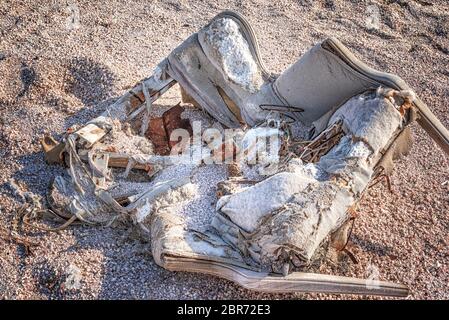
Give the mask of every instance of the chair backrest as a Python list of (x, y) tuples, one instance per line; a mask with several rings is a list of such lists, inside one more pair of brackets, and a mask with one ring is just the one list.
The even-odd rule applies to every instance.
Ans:
[[(334, 110), (351, 97), (368, 89), (374, 89), (381, 86), (398, 90), (411, 90), (406, 82), (396, 75), (383, 72), (371, 68), (357, 58), (336, 38), (329, 38), (315, 46), (277, 78), (273, 85), (274, 90), (278, 96), (285, 104), (301, 108), (305, 110), (302, 115), (302, 120), (307, 124), (316, 120), (330, 111)], [(418, 112), (418, 122), (423, 128), (440, 146), (449, 155), (449, 132), (431, 111), (423, 101), (416, 97), (414, 105)]]
[[(370, 89), (375, 89), (381, 86), (398, 90), (410, 90), (409, 86), (398, 76), (372, 69), (353, 55), (341, 42), (334, 38), (329, 38), (312, 48), (277, 78), (267, 71), (260, 56), (257, 40), (254, 31), (246, 19), (237, 13), (226, 10), (214, 18), (211, 23), (221, 18), (231, 19), (238, 24), (239, 30), (246, 40), (254, 60), (265, 82), (265, 89), (253, 94), (230, 82), (207, 54), (198, 40), (198, 34), (193, 35), (171, 53), (168, 59), (170, 63), (168, 72), (185, 90), (195, 101), (225, 125), (231, 127), (239, 126), (239, 114), (233, 109), (238, 109), (249, 124), (263, 118), (264, 110), (253, 107), (262, 104), (280, 104), (284, 106), (302, 108), (303, 112), (297, 118), (307, 125), (330, 114), (351, 97)], [(421, 100), (417, 97), (414, 104), (419, 114), (418, 122), (449, 155), (449, 132)]]
[(329, 111), (336, 108), (352, 97), (369, 89), (375, 88), (382, 84), (379, 82), (360, 73), (347, 63), (338, 55), (328, 50), (328, 43), (335, 39), (328, 39), (323, 42), (313, 47), (300, 58), (297, 62), (292, 65), (279, 76), (274, 83), (273, 86), (280, 99), (287, 105), (300, 108), (304, 110), (300, 118), (304, 123), (309, 124), (318, 119)]

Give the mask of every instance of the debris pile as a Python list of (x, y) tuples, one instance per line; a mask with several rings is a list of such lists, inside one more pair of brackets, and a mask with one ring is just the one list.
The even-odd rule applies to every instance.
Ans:
[[(440, 142), (448, 137), (447, 133), (408, 87), (399, 78), (371, 70), (354, 57), (335, 39), (329, 39), (311, 49), (307, 54), (280, 76), (269, 74), (261, 61), (254, 33), (244, 18), (234, 12), (224, 12), (212, 20), (210, 24), (186, 40), (158, 65), (153, 75), (142, 81), (121, 97), (103, 114), (83, 126), (69, 129), (59, 142), (47, 135), (41, 140), (47, 162), (68, 166), (68, 175), (55, 178), (48, 197), (48, 210), (66, 222), (57, 231), (75, 222), (110, 225), (119, 222), (134, 223), (151, 243), (153, 257), (157, 263), (167, 269), (209, 273), (235, 281), (248, 288), (266, 291), (307, 291), (393, 295), (407, 295), (405, 286), (379, 281), (373, 289), (365, 280), (297, 272), (304, 271), (325, 243), (338, 252), (346, 251), (354, 209), (367, 189), (391, 172), (393, 160), (409, 151), (409, 124), (419, 117), (433, 137), (440, 136)], [(158, 116), (153, 115), (154, 102), (177, 83), (180, 87), (183, 102), (195, 105), (200, 117), (185, 117), (188, 113), (180, 103)]]

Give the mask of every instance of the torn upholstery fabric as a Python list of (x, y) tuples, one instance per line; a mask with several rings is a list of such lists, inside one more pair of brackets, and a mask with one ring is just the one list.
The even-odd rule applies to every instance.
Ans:
[(300, 159), (293, 159), (287, 171), (276, 174), (261, 182), (237, 193), (221, 197), (217, 205), (217, 215), (214, 219), (213, 226), (231, 240), (232, 244), (268, 268), (279, 271), (286, 262), (296, 266), (302, 265), (310, 260), (318, 247), (328, 235), (346, 221), (348, 209), (353, 206), (371, 180), (375, 164), (372, 160), (386, 147), (389, 140), (402, 125), (402, 118), (397, 109), (388, 99), (369, 92), (352, 98), (337, 110), (330, 120), (329, 126), (338, 120), (342, 121), (345, 134), (335, 146), (316, 163), (303, 164)]

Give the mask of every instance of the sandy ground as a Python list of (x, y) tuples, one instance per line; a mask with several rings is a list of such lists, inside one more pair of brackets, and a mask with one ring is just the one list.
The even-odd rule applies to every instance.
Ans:
[[(449, 6), (445, 1), (415, 0), (376, 0), (370, 1), (312, 0), (192, 1), (64, 1), (2, 0), (0, 7), (0, 226), (9, 229), (22, 199), (13, 194), (9, 181), (12, 177), (23, 189), (44, 196), (51, 178), (62, 171), (60, 167), (46, 165), (38, 141), (44, 132), (59, 134), (73, 124), (82, 123), (103, 111), (108, 104), (139, 80), (151, 74), (153, 67), (179, 43), (223, 9), (234, 9), (245, 15), (255, 27), (265, 62), (271, 71), (279, 73), (300, 56), (312, 45), (329, 36), (337, 36), (359, 57), (375, 68), (398, 74), (409, 83), (448, 128), (449, 70)], [(39, 243), (29, 254), (17, 243), (0, 238), (0, 298), (9, 299), (95, 298), (162, 299), (271, 298), (275, 299), (358, 298), (350, 296), (289, 294), (279, 295), (261, 294), (245, 290), (229, 282), (207, 276), (165, 271), (153, 262), (148, 244), (133, 238), (127, 229), (80, 226), (57, 233), (29, 232), (30, 238)], [(369, 191), (362, 204), (349, 247), (359, 260), (358, 265), (346, 261), (337, 267), (327, 263), (322, 266), (321, 272), (362, 277), (378, 273), (381, 279), (404, 283), (411, 288), (410, 298), (431, 299), (449, 299), (449, 172), (448, 159), (422, 129), (413, 125), (415, 143), (409, 156), (397, 162), (392, 179), (395, 194), (390, 194), (385, 185), (379, 184)], [(65, 284), (73, 270), (79, 272), (81, 280), (79, 289), (72, 290)]]

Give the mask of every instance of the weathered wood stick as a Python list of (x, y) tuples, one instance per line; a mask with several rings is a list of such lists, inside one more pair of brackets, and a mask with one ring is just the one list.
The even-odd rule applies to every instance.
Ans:
[(312, 273), (295, 272), (285, 276), (253, 271), (244, 268), (218, 262), (192, 258), (164, 255), (163, 260), (163, 267), (171, 271), (181, 271), (205, 273), (227, 279), (251, 290), (274, 293), (299, 292), (312, 292), (342, 294), (375, 295), (405, 297), (409, 294), (408, 288), (404, 285), (383, 281), (375, 281), (368, 279), (362, 279), (350, 277), (328, 275)]
[(426, 104), (425, 104), (419, 99), (414, 103), (417, 108), (419, 113), (419, 117), (417, 120), (418, 123), (441, 148), (449, 156), (449, 132), (447, 128), (440, 122)]

